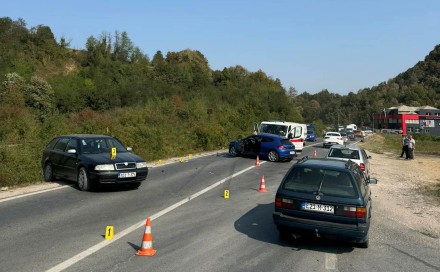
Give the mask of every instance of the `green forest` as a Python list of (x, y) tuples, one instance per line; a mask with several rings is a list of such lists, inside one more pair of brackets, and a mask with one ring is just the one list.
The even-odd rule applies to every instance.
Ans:
[(56, 135), (79, 133), (106, 134), (117, 137), (127, 146), (131, 146), (135, 152), (149, 161), (192, 153), (226, 148), (229, 141), (250, 134), (254, 123), (264, 120), (283, 120), (304, 123), (314, 123), (319, 128), (335, 125), (338, 121), (343, 124), (354, 123), (366, 126), (371, 125), (373, 115), (377, 114), (384, 108), (403, 104), (411, 106), (429, 105), (440, 108), (440, 45), (436, 46), (425, 58), (413, 67), (386, 82), (345, 95), (335, 94), (325, 89), (313, 95), (306, 92), (300, 94), (292, 87), (285, 89), (279, 80), (266, 75), (264, 71), (249, 71), (244, 67), (237, 65), (213, 71), (203, 53), (192, 49), (164, 53), (157, 51), (151, 58), (133, 43), (126, 32), (102, 33), (99, 37), (89, 36), (83, 50), (73, 50), (66, 38), (56, 39), (49, 26), (41, 25), (28, 27), (23, 19), (14, 20), (5, 16), (0, 21), (0, 186), (11, 186), (42, 182), (41, 155), (46, 144)]

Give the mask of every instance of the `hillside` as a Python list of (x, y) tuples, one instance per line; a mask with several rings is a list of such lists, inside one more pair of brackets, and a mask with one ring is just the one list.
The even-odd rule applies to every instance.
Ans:
[(252, 123), (264, 120), (286, 120), (304, 123), (314, 123), (318, 130), (328, 125), (339, 123), (355, 123), (361, 125), (369, 125), (372, 117), (384, 108), (402, 103), (409, 105), (429, 105), (440, 107), (439, 78), (439, 45), (427, 57), (412, 68), (387, 82), (346, 95), (333, 94), (325, 90), (313, 95), (306, 93), (298, 95), (294, 88), (285, 91), (278, 79), (271, 78), (262, 71), (251, 72), (239, 65), (213, 71), (201, 51), (187, 49), (177, 52), (156, 52), (152, 58), (146, 55), (131, 41), (126, 32), (104, 33), (98, 37), (89, 36), (84, 50), (72, 50), (64, 36), (57, 42), (49, 26), (40, 25), (29, 29), (23, 19), (15, 20), (5, 17), (0, 19), (0, 120), (2, 124), (0, 132), (0, 185), (10, 185), (33, 182), (42, 178), (39, 163), (42, 150), (47, 142), (56, 135), (71, 133), (102, 133), (116, 136), (148, 160), (222, 148), (232, 139), (252, 133)]

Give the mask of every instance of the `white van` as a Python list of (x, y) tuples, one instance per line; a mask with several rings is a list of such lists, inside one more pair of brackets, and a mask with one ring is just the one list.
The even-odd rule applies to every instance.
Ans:
[(289, 138), (291, 142), (295, 145), (295, 149), (297, 153), (301, 153), (304, 147), (307, 134), (307, 125), (298, 123), (281, 121), (264, 121), (259, 124), (254, 124), (254, 132), (263, 133), (267, 133), (282, 136)]

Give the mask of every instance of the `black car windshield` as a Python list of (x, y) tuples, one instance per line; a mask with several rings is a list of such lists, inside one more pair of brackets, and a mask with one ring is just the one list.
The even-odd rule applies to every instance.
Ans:
[(347, 172), (343, 171), (312, 168), (304, 167), (295, 167), (286, 178), (283, 187), (286, 190), (303, 193), (317, 194), (340, 197), (351, 198), (357, 197), (357, 194), (350, 177)]
[(112, 148), (116, 148), (117, 153), (118, 152), (127, 152), (126, 148), (118, 141), (116, 139), (110, 138), (84, 138), (80, 139), (81, 152), (87, 154), (89, 154), (110, 153), (110, 152)]

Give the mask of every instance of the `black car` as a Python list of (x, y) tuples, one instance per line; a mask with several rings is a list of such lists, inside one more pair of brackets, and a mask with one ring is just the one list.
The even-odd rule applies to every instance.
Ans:
[(230, 142), (229, 147), (229, 153), (232, 157), (243, 155), (258, 156), (262, 158), (268, 158), (268, 160), (273, 162), (282, 160), (287, 161), (291, 161), (296, 155), (295, 147), (291, 141), (288, 138), (276, 135), (264, 133), (260, 133), (255, 135), (251, 135), (245, 138)]
[(273, 219), (282, 237), (292, 236), (297, 237), (308, 235), (319, 237), (337, 239), (357, 243), (360, 247), (367, 248), (369, 243), (369, 238), (368, 234), (370, 225), (372, 204), (369, 183), (378, 183), (374, 178), (367, 179), (359, 166), (355, 162), (305, 157), (292, 166), (283, 179), (277, 191), (275, 201), (275, 211), (273, 215)]
[(98, 185), (110, 184), (123, 185), (127, 185), (135, 189), (139, 187), (143, 181), (147, 178), (148, 172), (146, 161), (140, 157), (130, 152), (132, 148), (125, 148), (121, 142), (115, 138), (109, 136), (101, 135), (77, 134), (79, 135), (71, 135), (59, 136), (53, 139), (46, 147), (43, 153), (41, 164), (45, 181), (50, 181), (59, 178), (76, 181), (80, 190), (86, 191), (91, 190)]
[(352, 141), (356, 140), (356, 137), (354, 132), (352, 131), (348, 131), (347, 134), (349, 140), (354, 140)]

